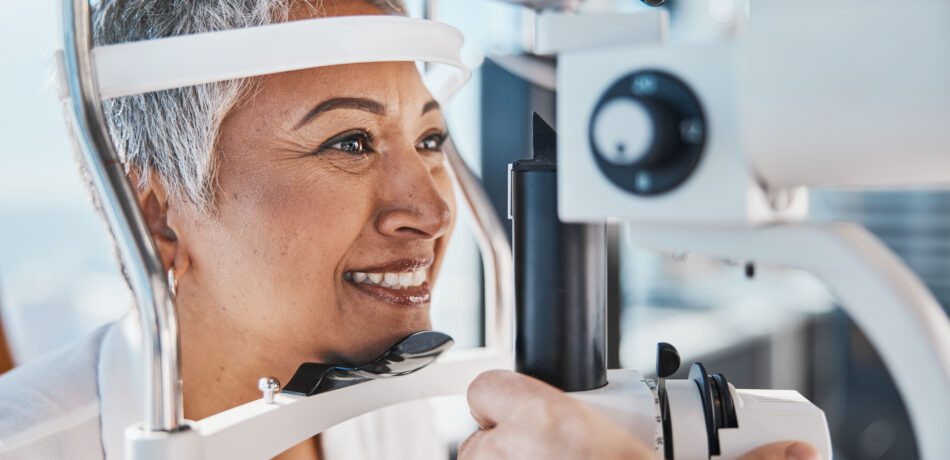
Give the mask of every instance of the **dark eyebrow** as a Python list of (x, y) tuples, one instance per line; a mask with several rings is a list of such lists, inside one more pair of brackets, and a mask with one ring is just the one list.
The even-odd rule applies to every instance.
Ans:
[(386, 106), (382, 103), (374, 100), (362, 98), (343, 97), (330, 99), (320, 103), (312, 109), (295, 125), (294, 130), (299, 128), (319, 115), (325, 112), (337, 109), (352, 109), (366, 111), (378, 115), (384, 115), (386, 111)]
[(437, 101), (433, 100), (431, 100), (426, 103), (425, 103), (423, 107), (422, 112), (423, 115), (430, 111), (440, 109), (440, 105)]

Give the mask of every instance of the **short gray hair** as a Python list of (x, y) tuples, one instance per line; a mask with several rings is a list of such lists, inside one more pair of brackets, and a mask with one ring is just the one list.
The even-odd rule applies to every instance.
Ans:
[[(148, 187), (151, 174), (156, 174), (169, 196), (190, 201), (201, 211), (206, 211), (213, 205), (215, 194), (216, 145), (221, 124), (227, 115), (252, 89), (256, 78), (218, 82), (111, 99), (102, 103), (112, 140), (127, 170), (138, 173), (139, 183), (133, 185), (142, 188)], [(100, 0), (93, 11), (93, 35), (96, 46), (263, 25), (286, 21), (298, 0)], [(406, 14), (401, 0), (362, 0), (391, 14)], [(323, 7), (321, 0), (305, 3), (316, 12)]]

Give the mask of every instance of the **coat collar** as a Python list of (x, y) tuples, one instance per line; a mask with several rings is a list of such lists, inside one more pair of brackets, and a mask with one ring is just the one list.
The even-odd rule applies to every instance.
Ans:
[(140, 331), (136, 315), (130, 312), (110, 326), (101, 343), (98, 375), (101, 433), (103, 448), (106, 459), (124, 459), (124, 433), (127, 427), (144, 420), (145, 415), (143, 351)]

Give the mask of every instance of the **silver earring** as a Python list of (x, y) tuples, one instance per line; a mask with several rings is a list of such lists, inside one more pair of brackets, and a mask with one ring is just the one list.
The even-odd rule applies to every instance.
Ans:
[(171, 294), (173, 297), (177, 296), (178, 281), (175, 274), (175, 270), (174, 266), (169, 268), (167, 275), (167, 281)]

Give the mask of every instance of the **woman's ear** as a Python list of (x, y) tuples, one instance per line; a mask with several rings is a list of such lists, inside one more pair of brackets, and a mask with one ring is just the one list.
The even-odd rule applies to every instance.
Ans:
[[(188, 269), (190, 260), (186, 250), (178, 235), (169, 223), (169, 210), (170, 202), (164, 187), (158, 177), (152, 173), (147, 188), (137, 190), (139, 204), (144, 216), (148, 230), (158, 250), (163, 266), (167, 270), (174, 265), (177, 277), (182, 277)], [(129, 173), (132, 184), (140, 184), (137, 173)]]

